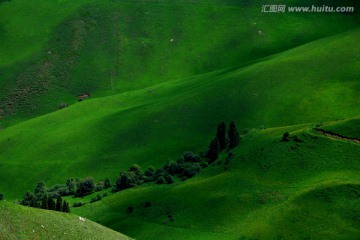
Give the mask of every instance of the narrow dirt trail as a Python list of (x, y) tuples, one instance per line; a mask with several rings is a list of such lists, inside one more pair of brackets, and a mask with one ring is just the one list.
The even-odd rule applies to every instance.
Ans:
[(315, 130), (316, 132), (326, 136), (330, 138), (339, 140), (339, 139), (341, 140), (350, 141), (360, 144), (360, 139), (358, 138), (351, 138), (334, 133), (333, 132), (324, 130), (325, 129), (314, 128), (314, 132)]

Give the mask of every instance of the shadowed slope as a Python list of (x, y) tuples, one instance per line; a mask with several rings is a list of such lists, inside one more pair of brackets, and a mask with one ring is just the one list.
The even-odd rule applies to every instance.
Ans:
[[(158, 235), (168, 239), (288, 239), (357, 239), (360, 235), (360, 193), (359, 162), (360, 146), (344, 141), (338, 141), (314, 134), (309, 125), (300, 125), (259, 131), (254, 129), (242, 139), (241, 145), (232, 151), (236, 156), (231, 162), (227, 171), (222, 164), (216, 164), (207, 168), (193, 179), (169, 185), (151, 185), (123, 191), (110, 196), (99, 202), (74, 209), (74, 211), (96, 220), (113, 229), (120, 229), (136, 239), (157, 239)], [(291, 142), (281, 142), (282, 133), (290, 131)], [(126, 212), (129, 206), (133, 206), (134, 210), (131, 214)], [(152, 202), (151, 207), (145, 208), (144, 202)], [(294, 141), (295, 134), (301, 141)], [(173, 219), (173, 223), (168, 217), (169, 213)]]
[[(167, 83), (143, 90), (127, 92), (119, 95), (82, 102), (63, 110), (31, 120), (3, 130), (0, 135), (0, 164), (2, 189), (10, 198), (19, 197), (28, 189), (32, 189), (37, 181), (44, 180), (51, 184), (63, 182), (69, 177), (83, 177), (91, 175), (100, 180), (106, 177), (116, 176), (120, 170), (127, 169), (132, 163), (139, 163), (144, 167), (161, 165), (166, 160), (175, 158), (187, 150), (197, 152), (205, 149), (214, 133), (210, 131), (221, 121), (236, 120), (239, 129), (255, 127), (262, 125), (268, 127), (313, 122), (358, 116), (360, 112), (358, 99), (359, 87), (359, 71), (349, 71), (358, 65), (359, 48), (358, 42), (360, 31), (356, 30), (338, 36), (325, 39), (270, 57), (261, 62), (237, 70), (213, 72), (189, 79)], [(341, 48), (341, 52), (330, 51)]]

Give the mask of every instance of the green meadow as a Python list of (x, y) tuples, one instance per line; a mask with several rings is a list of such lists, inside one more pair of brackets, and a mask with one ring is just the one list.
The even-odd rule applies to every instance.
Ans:
[[(191, 1), (145, 0), (77, 0), (32, 0), (0, 1), (0, 191), (5, 199), (0, 202), (0, 238), (9, 239), (88, 239), (127, 239), (123, 234), (135, 239), (192, 239), (196, 240), (225, 239), (360, 239), (360, 179), (359, 175), (360, 133), (360, 51), (359, 4), (355, 1), (291, 1), (292, 6), (330, 5), (355, 6), (355, 13), (261, 13), (262, 4), (291, 4), (283, 1), (211, 0)], [(186, 150), (196, 154), (206, 151), (221, 121), (234, 121), (241, 136), (240, 145), (231, 151), (235, 156), (226, 167), (227, 153), (221, 153), (219, 159), (190, 179), (169, 184), (147, 183), (115, 193), (109, 189), (100, 192), (109, 194), (98, 202), (90, 203), (96, 192), (83, 198), (65, 197), (70, 203), (85, 202), (84, 206), (71, 208), (71, 214), (23, 207), (12, 203), (22, 199), (27, 190), (33, 191), (38, 181), (45, 181), (48, 187), (65, 183), (67, 179), (93, 177), (97, 183), (108, 177), (114, 184), (119, 173), (138, 163), (144, 170), (151, 166), (158, 168), (169, 161), (176, 161)], [(43, 231), (39, 218), (51, 226), (51, 230)], [(77, 96), (86, 93), (92, 94), (89, 99), (78, 101)], [(281, 142), (284, 132), (290, 132), (290, 141)], [(90, 219), (82, 223), (77, 215)], [(70, 229), (67, 236), (62, 232), (64, 228)]]
[(105, 238), (111, 240), (128, 240), (131, 239), (115, 231), (109, 229), (99, 224), (93, 222), (87, 219), (84, 221), (79, 220), (78, 216), (46, 210), (41, 210), (25, 207), (2, 201), (0, 205), (1, 214), (0, 219), (1, 235), (1, 239), (19, 239), (23, 240), (32, 239), (58, 239), (75, 240), (90, 239), (99, 240)]
[[(311, 123), (290, 127), (284, 127), (265, 130), (253, 130), (242, 138), (241, 146), (233, 151), (236, 156), (232, 161), (228, 170), (224, 170), (223, 159), (192, 179), (171, 185), (161, 186), (156, 185), (142, 186), (105, 197), (102, 201), (86, 205), (80, 208), (74, 208), (74, 212), (96, 220), (100, 223), (139, 239), (158, 239), (159, 235), (164, 239), (318, 239), (358, 239), (360, 233), (359, 224), (360, 183), (358, 158), (360, 146), (350, 142), (333, 140), (313, 132)], [(291, 136), (297, 136), (304, 142), (298, 143), (293, 140), (289, 142), (281, 142), (282, 133), (289, 130)], [(133, 206), (134, 210), (131, 214), (126, 211), (129, 206)], [(144, 202), (152, 202), (151, 207), (144, 207)], [(170, 222), (167, 216), (170, 212), (174, 220)]]
[[(0, 108), (4, 117), (1, 124), (5, 127), (33, 117), (55, 111), (61, 103), (73, 104), (76, 100), (76, 96), (85, 92), (90, 92), (92, 96), (99, 97), (141, 89), (163, 83), (184, 79), (217, 70), (236, 67), (322, 38), (331, 36), (357, 27), (359, 19), (358, 14), (261, 14), (262, 1), (249, 2), (245, 1), (206, 0), (195, 3), (190, 0), (174, 2), (165, 1), (105, 0), (53, 1), (37, 0), (31, 1), (13, 0), (1, 4), (0, 9), (0, 82), (2, 86), (0, 90)], [(302, 1), (294, 1), (293, 5), (305, 3)], [(272, 4), (282, 4), (282, 1), (273, 1)], [(344, 2), (352, 6), (354, 1)]]

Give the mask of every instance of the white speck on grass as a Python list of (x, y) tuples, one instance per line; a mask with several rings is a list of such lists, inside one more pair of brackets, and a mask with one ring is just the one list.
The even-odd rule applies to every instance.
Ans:
[(174, 42), (174, 39), (170, 39), (170, 42)]

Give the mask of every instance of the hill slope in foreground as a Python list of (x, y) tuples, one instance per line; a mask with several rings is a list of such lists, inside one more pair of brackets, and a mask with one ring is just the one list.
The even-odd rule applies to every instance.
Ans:
[[(260, 239), (293, 239), (355, 240), (360, 238), (360, 143), (348, 140), (335, 139), (317, 132), (312, 124), (301, 125), (263, 130), (253, 130), (242, 138), (241, 145), (232, 151), (235, 155), (227, 170), (224, 169), (224, 156), (214, 164), (205, 169), (202, 173), (187, 181), (164, 186), (152, 185), (139, 187), (114, 194), (98, 202), (73, 209), (76, 213), (84, 215), (114, 229), (119, 230), (137, 239), (172, 239), (208, 240), (213, 239)], [(341, 122), (334, 122), (321, 127), (336, 126), (344, 130), (348, 124)], [(290, 131), (290, 142), (281, 142), (282, 133)], [(130, 205), (135, 210), (130, 213), (126, 212)], [(151, 207), (144, 207), (144, 202), (151, 202)], [(360, 123), (360, 119), (354, 119), (350, 122)], [(174, 221), (169, 221), (169, 214)]]
[(51, 239), (74, 240), (82, 240), (86, 239), (99, 240), (129, 240), (131, 239), (119, 233), (86, 219), (83, 221), (77, 216), (70, 214), (63, 213), (20, 206), (15, 204), (4, 201), (0, 201), (0, 238), (3, 240), (8, 240)]
[(139, 163), (144, 169), (150, 165), (159, 166), (169, 159), (175, 159), (185, 151), (199, 152), (205, 150), (219, 122), (235, 120), (239, 129), (246, 128), (255, 128), (260, 126), (273, 127), (354, 117), (360, 114), (359, 84), (360, 48), (358, 41), (360, 37), (360, 28), (343, 34), (317, 41), (267, 58), (243, 67), (214, 72), (179, 81), (161, 84), (150, 88), (82, 102), (62, 110), (21, 123), (3, 130), (0, 135), (0, 188), (8, 199), (20, 198), (29, 189), (33, 189), (38, 181), (44, 180), (49, 185), (63, 183), (70, 177), (80, 177), (92, 176), (100, 181), (107, 177), (114, 177), (122, 170), (128, 169), (132, 164)]

